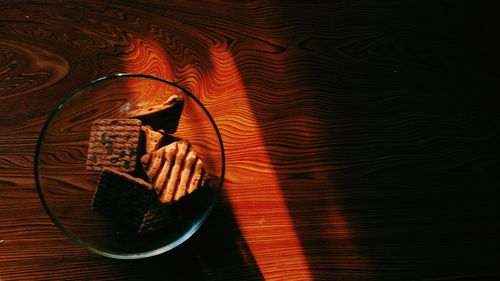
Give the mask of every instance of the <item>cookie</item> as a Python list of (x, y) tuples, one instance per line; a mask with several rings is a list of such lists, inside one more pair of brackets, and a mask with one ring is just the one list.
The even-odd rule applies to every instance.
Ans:
[(202, 187), (204, 188), (197, 188), (187, 196), (184, 196), (177, 201), (175, 201), (168, 203), (163, 203), (159, 201), (154, 202), (146, 214), (138, 232), (141, 234), (149, 234), (158, 231), (166, 230), (169, 231), (174, 230), (181, 222), (192, 221), (198, 219), (200, 214), (206, 211), (212, 203), (206, 199), (214, 196), (214, 189)]
[(97, 188), (92, 201), (92, 209), (102, 214), (110, 217), (118, 221), (134, 227), (139, 228), (143, 221), (145, 215), (154, 201), (158, 201), (158, 197), (151, 185), (143, 180), (133, 177), (125, 173), (110, 169), (104, 168), (101, 173)]
[(169, 226), (179, 221), (179, 215), (175, 207), (171, 204), (166, 204), (162, 203), (158, 200), (153, 203), (148, 210), (144, 216), (143, 220), (139, 228), (138, 232), (142, 234), (167, 228)]
[(178, 125), (181, 115), (184, 103), (183, 99), (176, 95), (172, 95), (163, 103), (159, 105), (146, 107), (140, 107), (136, 109), (132, 110), (127, 113), (130, 118), (135, 118), (141, 120), (144, 125), (150, 126), (153, 130), (160, 131), (167, 133), (174, 133), (177, 129)]
[(193, 147), (185, 140), (179, 140), (141, 157), (141, 162), (152, 184), (153, 188), (157, 191), (160, 196), (160, 202), (167, 203), (178, 200), (184, 196), (191, 193), (203, 184), (206, 177), (202, 162)]
[(141, 131), (145, 153), (149, 153), (154, 151), (158, 149), (160, 147), (164, 135), (160, 132), (153, 130), (150, 126), (146, 125), (141, 127)]
[(120, 171), (130, 172), (135, 169), (137, 158), (137, 151), (141, 125), (141, 121), (137, 119), (101, 119), (94, 122), (92, 126), (86, 163), (86, 168), (90, 170), (99, 171), (105, 168), (111, 168)]

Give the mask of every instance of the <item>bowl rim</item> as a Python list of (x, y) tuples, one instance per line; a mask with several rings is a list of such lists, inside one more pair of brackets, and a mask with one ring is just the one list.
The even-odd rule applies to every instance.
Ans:
[[(212, 116), (199, 100), (190, 92), (178, 84), (168, 80), (151, 75), (135, 73), (121, 73), (116, 75), (105, 76), (94, 80), (74, 90), (62, 100), (56, 108), (50, 113), (41, 130), (36, 144), (34, 164), (35, 182), (38, 195), (46, 212), (58, 228), (69, 238), (84, 248), (103, 256), (118, 259), (137, 259), (155, 256), (169, 251), (183, 243), (197, 231), (205, 221), (212, 211), (219, 198), (222, 188), (225, 175), (225, 153), (221, 134)], [(221, 151), (222, 164), (219, 183), (215, 191), (214, 198), (207, 209), (199, 220), (185, 233), (174, 241), (157, 249), (135, 254), (125, 254), (100, 250), (87, 244), (66, 228), (52, 212), (46, 201), (40, 177), (40, 159), (41, 148), (44, 141), (46, 132), (58, 112), (64, 108), (65, 104), (80, 92), (97, 84), (107, 81), (121, 78), (137, 78), (150, 79), (162, 82), (178, 88), (186, 95), (193, 99), (204, 112), (209, 119), (216, 133)]]

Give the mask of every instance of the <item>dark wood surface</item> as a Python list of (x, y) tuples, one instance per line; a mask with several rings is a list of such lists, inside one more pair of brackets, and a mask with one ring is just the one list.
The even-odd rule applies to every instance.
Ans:
[[(500, 277), (500, 216), (498, 200), (500, 181), (500, 112), (494, 96), (498, 95), (498, 67), (494, 62), (499, 49), (492, 43), (497, 36), (493, 1), (337, 1), (233, 1), (0, 1), (0, 280), (80, 279), (93, 280), (489, 280)], [(228, 157), (223, 196), (209, 219), (189, 241), (165, 254), (147, 259), (128, 261), (108, 259), (89, 252), (67, 239), (50, 220), (38, 198), (33, 175), (34, 153), (38, 135), (51, 110), (73, 89), (99, 77), (124, 72), (151, 74), (180, 83), (203, 101), (220, 128)]]

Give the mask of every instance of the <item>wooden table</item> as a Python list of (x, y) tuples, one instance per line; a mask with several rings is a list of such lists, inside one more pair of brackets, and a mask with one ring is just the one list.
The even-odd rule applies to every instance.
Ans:
[[(493, 29), (494, 7), (486, 0), (467, 4), (458, 1), (237, 1), (0, 1), (0, 280), (262, 280), (489, 280), (500, 277), (500, 216), (498, 200), (500, 179), (500, 110), (493, 98), (498, 94), (498, 67), (491, 62), (498, 52), (492, 38), (497, 36)], [(36, 140), (49, 113), (73, 89), (97, 78), (122, 72), (150, 74), (177, 82), (195, 94), (208, 107), (221, 131), (228, 159), (224, 190), (216, 209), (195, 236), (171, 252), (152, 258), (128, 261), (104, 258), (77, 246), (59, 231), (44, 211), (34, 184), (33, 168)]]

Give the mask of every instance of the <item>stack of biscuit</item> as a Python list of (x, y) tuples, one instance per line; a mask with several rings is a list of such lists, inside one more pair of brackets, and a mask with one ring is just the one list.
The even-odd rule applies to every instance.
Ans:
[(172, 135), (177, 128), (183, 106), (183, 100), (176, 96), (171, 96), (165, 103), (160, 106), (141, 108), (130, 113), (127, 119), (98, 119), (92, 125), (86, 164), (87, 169), (100, 172), (100, 178), (92, 202), (92, 209), (102, 214), (133, 227), (140, 233), (146, 233), (166, 227), (175, 219), (170, 209), (173, 204), (204, 186), (208, 178), (201, 160), (191, 144), (186, 140), (178, 139)]

